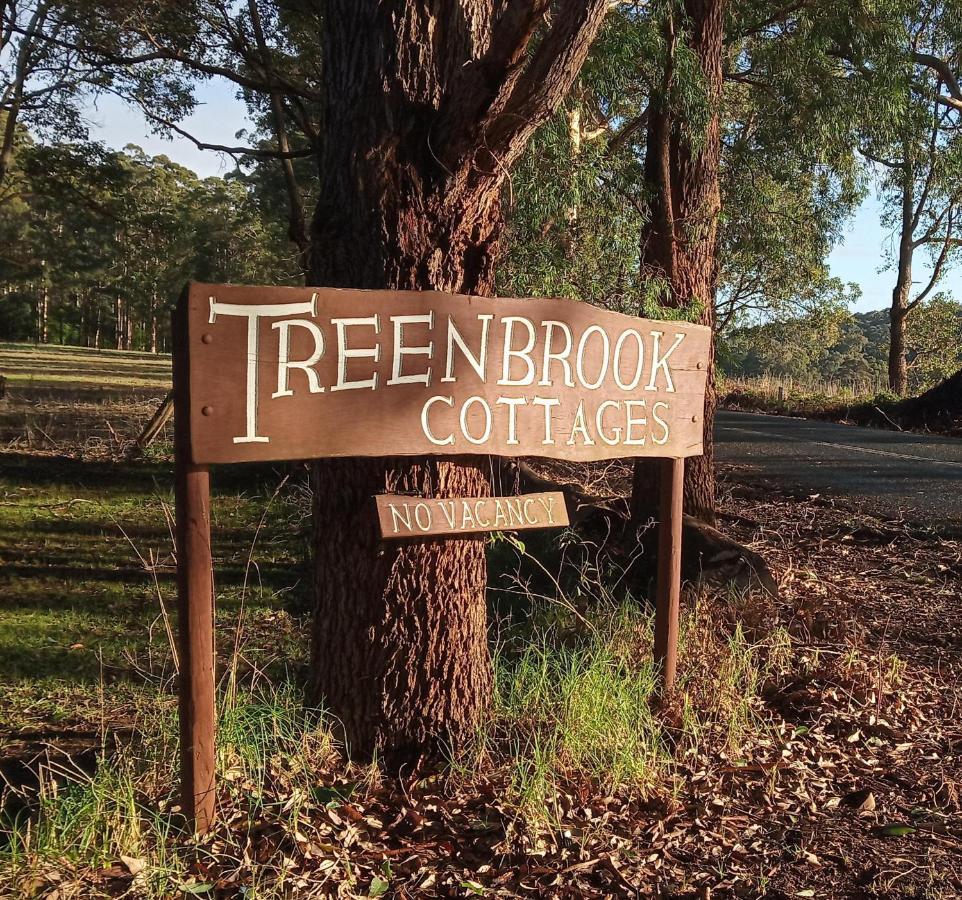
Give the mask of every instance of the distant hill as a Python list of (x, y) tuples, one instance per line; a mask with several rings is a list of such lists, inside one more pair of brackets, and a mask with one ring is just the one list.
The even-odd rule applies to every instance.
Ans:
[(865, 351), (868, 357), (886, 366), (889, 342), (889, 309), (882, 309), (861, 313), (853, 313), (853, 318), (856, 324), (866, 339)]
[[(844, 383), (859, 391), (874, 392), (886, 384), (889, 337), (889, 313), (887, 309), (854, 313), (836, 307), (805, 316), (733, 328), (719, 336), (718, 359), (722, 373), (733, 378), (772, 376), (814, 385), (827, 380)], [(937, 295), (911, 314), (909, 321), (908, 338), (911, 390), (917, 394), (962, 368), (962, 305), (943, 295)]]

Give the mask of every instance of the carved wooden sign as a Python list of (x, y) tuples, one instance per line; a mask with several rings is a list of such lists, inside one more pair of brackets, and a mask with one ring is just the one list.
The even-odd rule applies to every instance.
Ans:
[(187, 295), (191, 457), (195, 464), (349, 456), (494, 454), (587, 460), (642, 456), (681, 458), (702, 453), (703, 413), (710, 330), (700, 325), (646, 320), (606, 311), (575, 301), (551, 299), (493, 299), (431, 293), (194, 284)]
[[(199, 833), (208, 830), (215, 818), (215, 701), (213, 587), (210, 523), (209, 464), (344, 456), (467, 455), (535, 456), (579, 460), (643, 456), (662, 457), (661, 512), (654, 657), (662, 666), (662, 687), (669, 693), (674, 680), (679, 606), (683, 459), (702, 453), (703, 411), (711, 335), (707, 327), (634, 318), (562, 299), (489, 299), (432, 293), (213, 285), (194, 283), (183, 294), (173, 318), (176, 518), (180, 666), (181, 790), (184, 815)], [(431, 499), (386, 495), (375, 498), (383, 537), (400, 538), (568, 525), (563, 494), (545, 493), (514, 497)]]
[(389, 539), (529, 529), (565, 526), (569, 524), (564, 494), (559, 491), (506, 497), (431, 499), (401, 495), (379, 495), (375, 497), (382, 537)]

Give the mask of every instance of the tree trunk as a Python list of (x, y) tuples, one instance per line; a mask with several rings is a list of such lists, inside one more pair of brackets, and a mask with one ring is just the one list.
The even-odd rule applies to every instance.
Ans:
[[(535, 128), (553, 111), (579, 70), (606, 8), (605, 0), (565, 2), (522, 72), (527, 46), (545, 4), (511, 5), (494, 26), (493, 0), (464, 0), (439, 16), (427, 2), (386, 3), (375, 0), (332, 0), (325, 9), (323, 46), (326, 135), (319, 162), (320, 197), (313, 221), (307, 268), (309, 284), (361, 288), (432, 289), (479, 295), (491, 294), (502, 223), (500, 192), (506, 173)], [(444, 497), (484, 495), (488, 490), (486, 463), (469, 460), (344, 459), (319, 462), (313, 468), (316, 598), (309, 694), (339, 717), (352, 752), (373, 753), (392, 764), (469, 737), (489, 704), (491, 681), (485, 610), (486, 568), (483, 542), (474, 538), (381, 543), (370, 497), (385, 491)]]
[(890, 313), (890, 342), (888, 358), (888, 378), (890, 390), (900, 396), (906, 396), (908, 389), (907, 366), (905, 339), (906, 319), (909, 311), (914, 251), (913, 235), (914, 203), (914, 183), (911, 173), (909, 152), (904, 157), (905, 172), (902, 193), (902, 211), (896, 284), (893, 289)]
[(41, 279), (41, 293), (39, 305), (38, 337), (40, 343), (46, 344), (49, 340), (49, 291), (45, 271)]
[[(714, 327), (714, 300), (718, 282), (717, 229), (720, 206), (719, 166), (721, 154), (719, 108), (722, 86), (722, 58), (725, 0), (684, 0), (690, 30), (677, 33), (671, 21), (666, 24), (667, 58), (663, 83), (651, 97), (645, 163), (645, 180), (649, 196), (650, 214), (642, 233), (640, 255), (643, 274), (661, 287), (661, 304), (674, 308), (692, 307), (697, 322)], [(704, 416), (704, 455), (686, 460), (685, 511), (713, 525), (715, 517), (715, 492), (713, 454), (713, 428), (716, 399), (714, 381), (714, 344), (708, 368)], [(672, 107), (673, 47), (682, 40), (700, 61), (703, 84), (712, 113), (704, 133), (694, 134)], [(647, 520), (655, 511), (660, 468), (652, 460), (638, 460), (635, 464), (631, 514), (636, 524)]]

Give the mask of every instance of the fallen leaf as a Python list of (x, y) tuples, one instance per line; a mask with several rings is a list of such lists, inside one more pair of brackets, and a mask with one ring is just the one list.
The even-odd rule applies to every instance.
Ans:
[(904, 837), (916, 833), (917, 829), (912, 826), (902, 823), (891, 823), (880, 827), (878, 830), (879, 835), (885, 837)]
[(871, 790), (866, 788), (849, 793), (842, 800), (845, 806), (854, 809), (859, 812), (868, 812), (876, 810), (876, 800)]
[(146, 867), (146, 863), (142, 860), (137, 858), (121, 855), (120, 858), (123, 863), (127, 868), (131, 875), (136, 876)]

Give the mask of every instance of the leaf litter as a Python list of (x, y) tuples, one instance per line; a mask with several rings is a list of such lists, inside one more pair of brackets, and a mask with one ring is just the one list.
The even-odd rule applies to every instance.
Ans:
[[(649, 897), (676, 898), (741, 897), (915, 898), (962, 897), (962, 826), (959, 821), (962, 774), (962, 722), (958, 714), (962, 660), (962, 543), (893, 523), (867, 519), (823, 497), (797, 498), (746, 486), (745, 472), (732, 474), (722, 499), (728, 533), (763, 555), (779, 577), (779, 599), (720, 599), (727, 617), (760, 643), (776, 627), (792, 636), (788, 657), (768, 672), (751, 712), (757, 724), (738, 747), (711, 741), (683, 747), (672, 777), (652, 791), (606, 786), (574, 769), (555, 784), (547, 818), (526, 815), (512, 794), (509, 769), (496, 758), (466, 774), (446, 765), (391, 777), (346, 763), (332, 751), (307, 792), (284, 757), (272, 758), (259, 781), (228, 773), (220, 785), (218, 827), (202, 840), (172, 839), (182, 859), (191, 858), (175, 890), (181, 897)], [(25, 897), (151, 896), (158, 853), (119, 857), (97, 869), (70, 857), (48, 862), (18, 884)], [(162, 812), (172, 810), (170, 796), (152, 798)], [(679, 710), (661, 710), (668, 724)], [(700, 661), (682, 656), (681, 669)]]

